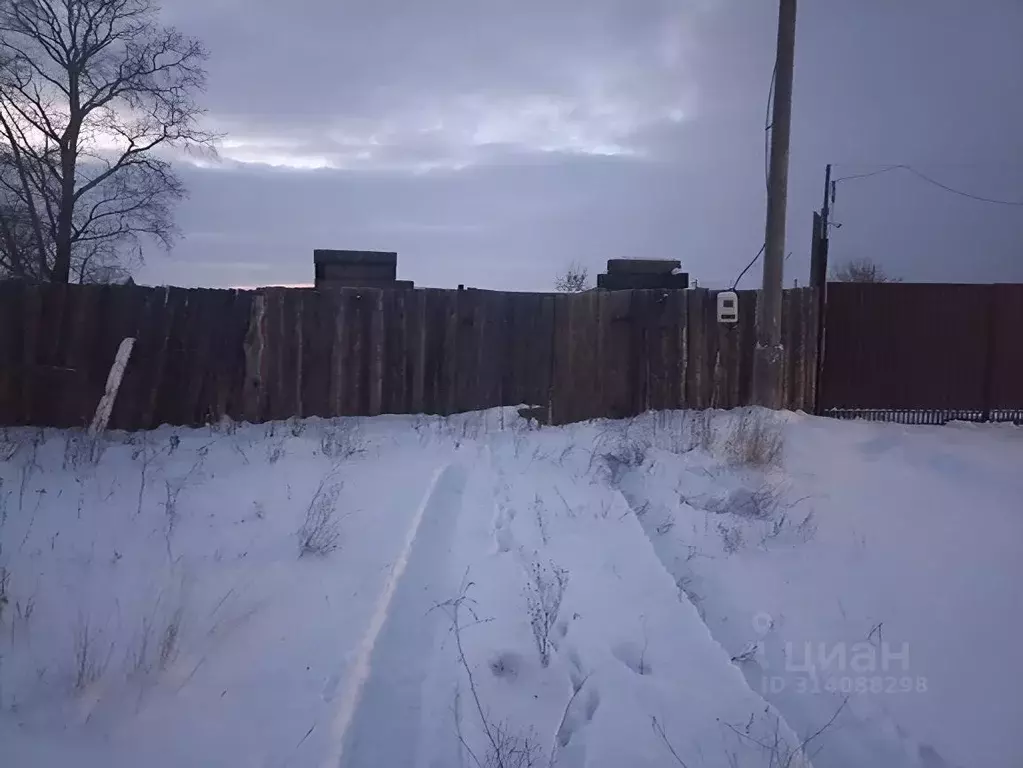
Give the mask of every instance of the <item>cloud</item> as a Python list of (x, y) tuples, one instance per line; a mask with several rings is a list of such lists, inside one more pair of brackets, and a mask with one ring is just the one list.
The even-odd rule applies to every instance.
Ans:
[[(287, 7), (271, 0), (173, 0), (164, 11), (171, 21), (205, 41), (212, 52), (207, 103), (211, 123), (228, 134), (219, 164), (203, 159), (180, 168), (193, 197), (179, 211), (185, 238), (168, 260), (151, 256), (143, 280), (209, 285), (300, 283), (311, 278), (311, 250), (318, 247), (397, 249), (401, 275), (423, 285), (543, 290), (563, 265), (578, 260), (597, 272), (608, 257), (667, 256), (680, 259), (702, 285), (729, 285), (764, 241), (765, 112), (774, 53), (777, 4), (743, 0), (297, 0)], [(791, 158), (786, 283), (807, 276), (810, 212), (821, 204), (824, 164), (837, 163), (838, 174), (906, 162), (957, 188), (1012, 200), (1023, 195), (1023, 80), (1010, 75), (1022, 69), (1023, 5), (1014, 0), (909, 2), (817, 0), (800, 5)], [(906, 280), (1023, 280), (1023, 220), (1012, 210), (966, 201), (909, 178), (888, 175), (839, 186), (832, 254), (837, 258), (870, 257)], [(760, 280), (757, 264), (742, 283), (749, 288)]]
[(636, 113), (629, 105), (601, 99), (598, 94), (588, 99), (569, 99), (537, 94), (526, 94), (500, 98), (471, 95), (452, 98), (448, 103), (435, 105), (432, 109), (367, 121), (339, 121), (315, 134), (297, 127), (286, 136), (287, 126), (278, 126), (278, 136), (251, 134), (242, 126), (220, 121), (215, 126), (228, 135), (221, 148), (221, 156), (230, 161), (302, 169), (320, 168), (402, 170), (421, 172), (439, 168), (458, 169), (491, 160), (513, 150), (606, 156), (645, 154), (632, 140), (650, 123), (664, 119), (678, 123), (684, 113), (680, 106), (668, 115)]
[(635, 136), (653, 124), (679, 122), (696, 112), (695, 74), (689, 54), (695, 47), (693, 31), (703, 11), (701, 4), (648, 0), (638, 6), (610, 0), (556, 3), (447, 1), (305, 3), (307, 12), (285, 12), (275, 3), (224, 0), (174, 5), (170, 20), (210, 40), (210, 123), (228, 136), (221, 153), (229, 161), (303, 169), (396, 168), (415, 172), (433, 168), (459, 168), (483, 162), (511, 147), (526, 151), (606, 155), (643, 154)]

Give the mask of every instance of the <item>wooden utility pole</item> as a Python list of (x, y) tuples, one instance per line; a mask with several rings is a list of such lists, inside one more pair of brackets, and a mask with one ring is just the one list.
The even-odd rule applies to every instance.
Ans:
[(797, 0), (780, 0), (777, 44), (775, 82), (772, 110), (770, 162), (762, 288), (758, 304), (757, 329), (757, 345), (754, 358), (753, 397), (756, 404), (775, 409), (782, 408), (781, 381), (783, 354), (781, 338), (781, 315), (789, 156)]
[(832, 173), (832, 164), (826, 164), (825, 174), (824, 197), (822, 207), (822, 231), (821, 236), (825, 241), (829, 238), (830, 209), (832, 196), (832, 183), (831, 179)]
[(814, 390), (814, 412), (819, 415), (821, 411), (821, 395), (823, 387), (823, 363), (825, 351), (827, 274), (828, 270), (829, 228), (832, 184), (831, 180), (832, 164), (827, 164), (825, 173), (824, 196), (821, 212), (814, 212), (813, 217), (814, 224), (811, 266), (811, 286), (817, 290), (816, 303), (817, 314), (816, 331), (816, 384)]
[(815, 211), (813, 215), (814, 226), (811, 253), (811, 286), (823, 289), (826, 284), (828, 267), (828, 253), (830, 226), (831, 182), (832, 164), (827, 164), (825, 173), (824, 198), (821, 212)]

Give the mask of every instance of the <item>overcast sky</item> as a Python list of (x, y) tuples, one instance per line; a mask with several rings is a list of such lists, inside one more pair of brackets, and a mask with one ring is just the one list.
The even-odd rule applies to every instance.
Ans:
[[(575, 260), (597, 273), (611, 257), (678, 258), (701, 286), (730, 284), (764, 241), (764, 122), (776, 37), (776, 0), (223, 0), (166, 0), (164, 20), (203, 40), (212, 53), (205, 103), (213, 126), (226, 135), (219, 163), (179, 168), (192, 196), (177, 212), (184, 237), (170, 254), (149, 251), (140, 282), (216, 286), (310, 283), (314, 247), (397, 250), (400, 276), (425, 286), (548, 290), (557, 270)], [(812, 209), (820, 207), (825, 163), (832, 162), (839, 178), (904, 163), (947, 185), (981, 196), (1023, 203), (1023, 0), (802, 0), (799, 9), (785, 283), (806, 282)], [(982, 203), (945, 192), (902, 170), (838, 183), (832, 258), (868, 257), (907, 281), (1023, 281), (1023, 207)], [(759, 263), (742, 283), (751, 288), (761, 279)]]

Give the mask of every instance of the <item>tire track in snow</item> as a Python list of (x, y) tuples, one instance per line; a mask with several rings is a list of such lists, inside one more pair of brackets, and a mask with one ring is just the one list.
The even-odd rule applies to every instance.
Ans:
[[(849, 706), (830, 700), (829, 704), (838, 707), (843, 716), (814, 745), (799, 764), (811, 768), (823, 766), (854, 768), (865, 765), (887, 766), (891, 768), (920, 765), (909, 755), (918, 749), (895, 724), (854, 711), (855, 701), (847, 697)], [(822, 711), (817, 697), (800, 691), (795, 685), (784, 686), (780, 692), (764, 685), (765, 671), (756, 660), (742, 663), (733, 658), (712, 625), (696, 607), (689, 595), (682, 591), (681, 595), (691, 604), (710, 636), (721, 651), (741, 673), (749, 689), (765, 703), (786, 731), (791, 745), (798, 745), (827, 721), (830, 711)], [(648, 539), (657, 559), (666, 572), (674, 579), (687, 574), (678, 572), (679, 558), (673, 559), (648, 515), (635, 513), (647, 506), (650, 500), (642, 489), (629, 492), (616, 488), (630, 508)], [(949, 768), (943, 760), (936, 758), (937, 762), (921, 764), (929, 768)], [(773, 650), (782, 654), (780, 640), (776, 640)], [(759, 643), (764, 643), (769, 635), (759, 637)]]
[(359, 649), (351, 677), (332, 722), (329, 745), (322, 765), (326, 768), (336, 768), (340, 765), (401, 765), (401, 754), (410, 762), (414, 757), (419, 723), (420, 685), (426, 673), (427, 658), (410, 656), (403, 641), (429, 630), (437, 617), (426, 615), (436, 595), (442, 594), (448, 576), (445, 557), (461, 504), (466, 478), (466, 470), (458, 464), (448, 464), (437, 472), (407, 532), (403, 549), (393, 565)]
[[(761, 700), (777, 720), (780, 734), (793, 745), (798, 745), (801, 741), (799, 733), (792, 725), (778, 702), (757, 687), (755, 677), (746, 665), (737, 664), (705, 618), (703, 613), (690, 596), (680, 587), (679, 600), (685, 600), (725, 660), (737, 668), (751, 693)], [(619, 494), (631, 512), (649, 542), (655, 559), (676, 584), (680, 576), (659, 545), (655, 529), (651, 529), (651, 524), (645, 515), (637, 514), (637, 509), (643, 509), (646, 500), (639, 499), (632, 494), (623, 492), (620, 488), (615, 488), (615, 492)], [(809, 768), (815, 768), (810, 755), (804, 755), (794, 763)]]

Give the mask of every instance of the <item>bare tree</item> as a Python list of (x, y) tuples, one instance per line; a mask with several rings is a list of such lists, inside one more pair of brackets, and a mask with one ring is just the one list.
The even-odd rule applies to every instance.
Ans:
[(170, 207), (186, 193), (169, 162), (168, 150), (212, 149), (216, 137), (199, 127), (201, 112), (193, 97), (204, 88), (206, 51), (200, 43), (158, 23), (158, 8), (152, 0), (0, 0), (0, 249), (0, 273), (53, 282), (86, 281), (122, 270), (124, 249), (139, 253), (141, 238), (148, 236), (167, 247), (176, 235)]
[(559, 292), (573, 293), (586, 291), (588, 288), (588, 270), (586, 267), (573, 262), (559, 275), (555, 279), (555, 290)]
[(900, 282), (899, 278), (894, 278), (888, 275), (881, 266), (868, 259), (854, 259), (846, 262), (838, 268), (834, 275), (833, 279), (840, 282), (875, 283)]
[(16, 197), (10, 193), (6, 186), (7, 181), (6, 176), (13, 166), (7, 155), (0, 155), (0, 278), (10, 276), (25, 277), (29, 271), (33, 271), (34, 261), (32, 257), (34, 242), (30, 219), (25, 208)]

